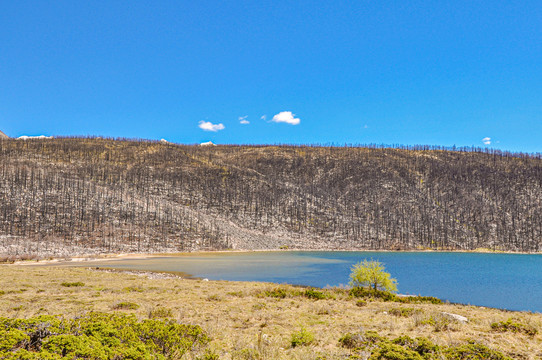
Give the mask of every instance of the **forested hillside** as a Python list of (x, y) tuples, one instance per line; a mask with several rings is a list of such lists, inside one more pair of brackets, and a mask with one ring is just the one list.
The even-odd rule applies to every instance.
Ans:
[(541, 156), (460, 149), (455, 151), (423, 147), (411, 148), (271, 146), (192, 146), (144, 141), (128, 141), (94, 138), (63, 138), (34, 140), (0, 140), (0, 253), (7, 255), (68, 255), (110, 252), (190, 251), (200, 249), (273, 249), (281, 247), (313, 249), (447, 249), (470, 250), (480, 248), (517, 251), (539, 251), (542, 241), (542, 161)]

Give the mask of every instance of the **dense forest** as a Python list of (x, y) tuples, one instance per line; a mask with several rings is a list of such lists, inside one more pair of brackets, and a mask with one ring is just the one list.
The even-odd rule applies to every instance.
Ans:
[(107, 252), (144, 252), (189, 251), (201, 249), (275, 249), (281, 247), (312, 249), (422, 249), (539, 251), (542, 243), (542, 157), (538, 154), (517, 154), (478, 149), (449, 149), (422, 146), (405, 148), (372, 146), (338, 147), (308, 146), (215, 146), (179, 145), (161, 142), (91, 138), (55, 138), (57, 139), (0, 140), (0, 254), (19, 257), (37, 255), (65, 256)]

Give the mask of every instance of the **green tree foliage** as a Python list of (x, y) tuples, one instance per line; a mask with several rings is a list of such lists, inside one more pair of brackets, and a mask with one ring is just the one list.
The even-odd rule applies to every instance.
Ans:
[(381, 262), (372, 260), (364, 260), (352, 266), (350, 277), (350, 285), (355, 288), (363, 287), (365, 286), (373, 288), (373, 290), (383, 290), (393, 292), (397, 291), (397, 280), (391, 277), (389, 273), (385, 272), (385, 267)]

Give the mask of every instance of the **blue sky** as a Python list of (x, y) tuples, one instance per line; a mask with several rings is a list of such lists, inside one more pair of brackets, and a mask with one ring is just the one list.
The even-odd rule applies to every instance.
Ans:
[(366, 143), (486, 146), (523, 152), (542, 152), (542, 1), (511, 1), (227, 1), (0, 1), (0, 129), (11, 136), (32, 135), (96, 135), (167, 140), (182, 143), (197, 143), (210, 140), (216, 143), (297, 143), (349, 144)]

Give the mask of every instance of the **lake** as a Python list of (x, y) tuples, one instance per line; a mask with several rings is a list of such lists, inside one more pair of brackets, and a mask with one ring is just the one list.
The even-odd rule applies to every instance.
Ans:
[(513, 310), (542, 312), (542, 255), (435, 252), (339, 252), (317, 251), (287, 251), (278, 252), (218, 253), (190, 254), (175, 256), (154, 257), (145, 259), (127, 259), (93, 262), (93, 266), (152, 271), (183, 272), (193, 276), (215, 280), (258, 281), (304, 285), (318, 287), (348, 285), (350, 269), (353, 264), (363, 259), (371, 259), (383, 262), (387, 271), (398, 280), (399, 293), (432, 296), (453, 302)]

